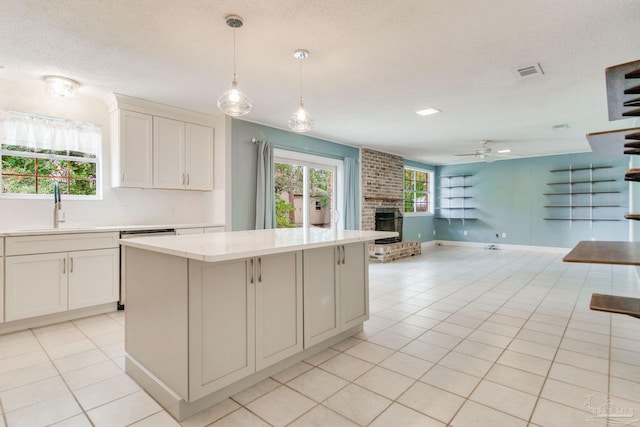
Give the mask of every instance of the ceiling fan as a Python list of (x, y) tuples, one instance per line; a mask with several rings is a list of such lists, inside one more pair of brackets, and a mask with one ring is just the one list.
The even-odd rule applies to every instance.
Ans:
[(510, 157), (512, 157), (507, 155), (512, 152), (510, 149), (506, 149), (494, 150), (490, 147), (488, 145), (490, 141), (488, 140), (480, 140), (480, 147), (471, 153), (466, 153), (454, 154), (457, 156), (474, 156), (479, 159), (484, 161), (489, 162), (500, 159)]

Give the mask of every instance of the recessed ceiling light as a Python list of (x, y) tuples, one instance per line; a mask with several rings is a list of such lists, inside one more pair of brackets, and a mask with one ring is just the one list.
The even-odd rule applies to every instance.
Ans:
[(566, 123), (562, 123), (558, 124), (552, 125), (552, 129), (555, 130), (569, 129), (569, 125)]
[(435, 114), (440, 112), (441, 111), (433, 108), (427, 108), (429, 109), (425, 109), (416, 111), (417, 114), (423, 116), (425, 116)]
[(511, 153), (511, 149), (501, 149), (503, 150), (498, 150), (497, 153), (502, 154)]

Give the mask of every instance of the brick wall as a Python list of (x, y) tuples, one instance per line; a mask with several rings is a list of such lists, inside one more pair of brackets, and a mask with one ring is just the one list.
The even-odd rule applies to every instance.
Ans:
[(361, 178), (363, 194), (362, 207), (362, 230), (375, 230), (375, 211), (377, 207), (394, 207), (403, 210), (403, 198), (404, 174), (403, 157), (367, 149), (362, 149), (361, 156)]

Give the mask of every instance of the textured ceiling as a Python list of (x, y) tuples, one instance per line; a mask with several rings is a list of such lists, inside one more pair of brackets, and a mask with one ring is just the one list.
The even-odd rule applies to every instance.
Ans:
[[(251, 97), (254, 107), (243, 119), (283, 129), (298, 103), (298, 64), (291, 54), (297, 48), (309, 49), (310, 57), (303, 62), (303, 94), (306, 106), (317, 122), (311, 136), (395, 153), (414, 160), (438, 164), (472, 160), (452, 155), (476, 150), (480, 140), (490, 140), (492, 149), (510, 148), (516, 157), (587, 151), (586, 133), (635, 126), (636, 120), (607, 121), (604, 69), (609, 66), (640, 59), (640, 0), (240, 0), (0, 0), (0, 78), (37, 80), (50, 73), (78, 79), (83, 94), (101, 96), (114, 92), (217, 115), (216, 98), (229, 87), (232, 74), (233, 31), (225, 25), (224, 16), (235, 12), (245, 19), (244, 27), (236, 31), (238, 86)], [(513, 70), (540, 62), (544, 76), (521, 80)], [(415, 110), (429, 107), (440, 109), (442, 113), (424, 118), (415, 114)], [(552, 130), (553, 124), (568, 123), (569, 129)]]

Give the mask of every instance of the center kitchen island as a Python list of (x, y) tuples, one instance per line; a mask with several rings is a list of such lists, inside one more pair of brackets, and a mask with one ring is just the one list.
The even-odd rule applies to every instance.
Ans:
[(341, 230), (298, 228), (230, 232), (194, 235), (147, 237), (121, 240), (126, 267), (127, 297), (125, 316), (126, 371), (176, 419), (182, 420), (362, 330), (362, 325), (369, 317), (368, 290), (368, 241), (397, 236), (396, 232)]

